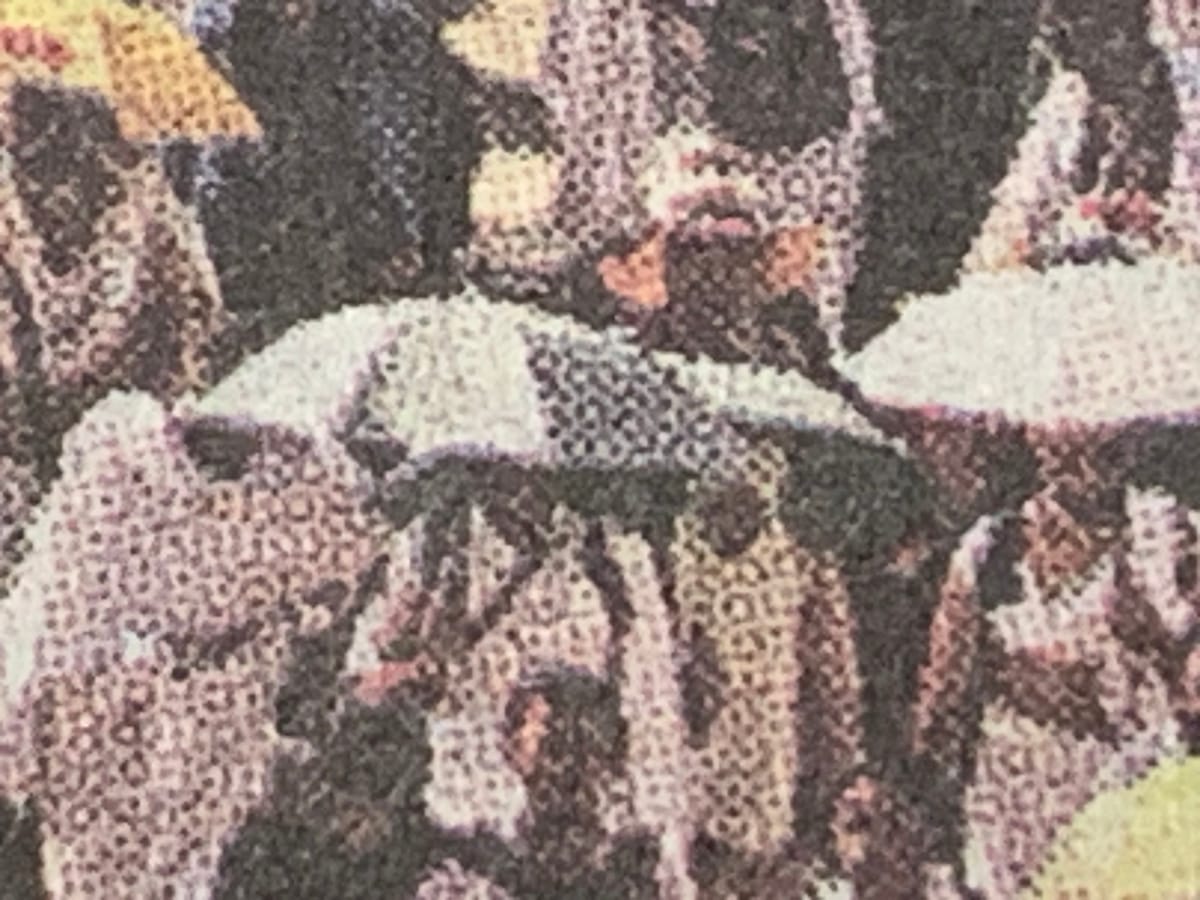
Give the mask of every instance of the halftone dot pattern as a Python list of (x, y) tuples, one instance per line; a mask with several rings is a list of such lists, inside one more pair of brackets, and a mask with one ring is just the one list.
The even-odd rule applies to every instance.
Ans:
[[(3, 193), (6, 260), (14, 292), (26, 292), (39, 342), (32, 348), (48, 382), (81, 392), (131, 383), (167, 396), (205, 384), (205, 354), (226, 321), (218, 284), (194, 216), (174, 197), (158, 160), (121, 142), (103, 110), (94, 103), (58, 92), (19, 88), (9, 104), (16, 151), (5, 151)], [(8, 331), (10, 345), (22, 323), (15, 321)], [(88, 159), (81, 173), (73, 160), (81, 155)]]
[(1033, 900), (1060, 896), (1177, 898), (1200, 894), (1191, 848), (1200, 739), (1200, 386), (1192, 333), (1200, 311), (1200, 8), (1194, 0), (1049, 0), (931, 5), (837, 0), (0, 0), (0, 900), (577, 900)]
[(223, 844), (265, 794), (269, 767), (280, 747), (271, 719), (268, 683), (252, 660), (234, 659), (213, 669), (179, 674), (163, 658), (148, 657), (114, 667), (91, 679), (76, 673), (50, 684), (40, 698), (34, 726), (44, 811), (43, 831), (59, 850), (54, 871), (46, 873), (64, 896), (106, 895), (124, 897), (194, 893), (212, 879)]
[(458, 863), (452, 862), (435, 870), (422, 882), (415, 895), (416, 900), (509, 900), (510, 895), (481, 876), (463, 869)]
[(426, 795), (433, 815), (449, 827), (468, 827), (480, 820), (504, 834), (515, 836), (524, 792), (516, 772), (502, 754), (504, 712), (516, 687), (536, 674), (559, 666), (600, 675), (605, 668), (610, 632), (597, 587), (588, 580), (578, 561), (579, 525), (568, 520), (563, 512), (551, 540), (558, 548), (512, 599), (513, 610), (498, 621), (496, 629), (481, 640), (464, 660), (451, 662), (450, 688), (444, 707), (446, 719), (436, 718), (430, 793)]
[[(696, 784), (704, 826), (713, 836), (751, 853), (769, 852), (786, 839), (790, 831), (790, 795), (796, 767), (796, 731), (793, 717), (799, 673), (794, 648), (800, 597), (793, 587), (800, 578), (785, 536), (769, 526), (754, 543), (732, 559), (724, 560), (685, 528), (678, 537), (676, 587), (683, 629), (709, 635), (715, 647), (716, 663), (724, 675), (723, 704), (708, 729), (698, 758)], [(758, 664), (764, 658), (773, 660), (768, 666)]]
[[(628, 740), (630, 804), (635, 824), (659, 836), (663, 849), (655, 876), (663, 892), (681, 894), (692, 888), (687, 851), (697, 828), (689, 785), (697, 770), (687, 748), (683, 693), (679, 682), (669, 611), (660, 594), (653, 590), (656, 576), (651, 548), (636, 535), (616, 535), (609, 539), (610, 554), (623, 576), (636, 623), (625, 636), (622, 651), (622, 713), (631, 726)], [(654, 698), (649, 704), (637, 698)]]

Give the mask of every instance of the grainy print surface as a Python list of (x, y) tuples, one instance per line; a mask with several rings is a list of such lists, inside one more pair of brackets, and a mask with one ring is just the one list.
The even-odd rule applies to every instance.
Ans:
[(0, 0), (0, 900), (1197, 900), (1200, 881), (1200, 2), (1168, 0)]

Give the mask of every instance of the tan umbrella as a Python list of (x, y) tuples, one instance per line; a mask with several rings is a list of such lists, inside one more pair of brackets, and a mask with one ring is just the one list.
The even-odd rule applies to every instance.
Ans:
[(257, 138), (262, 132), (253, 113), (242, 103), (233, 87), (215, 70), (193, 38), (185, 34), (164, 14), (148, 8), (133, 8), (115, 0), (60, 0), (51, 4), (37, 0), (0, 0), (0, 83), (21, 80), (48, 81), (98, 93), (112, 105), (122, 134), (132, 142), (150, 142), (179, 136), (199, 141), (216, 136)]

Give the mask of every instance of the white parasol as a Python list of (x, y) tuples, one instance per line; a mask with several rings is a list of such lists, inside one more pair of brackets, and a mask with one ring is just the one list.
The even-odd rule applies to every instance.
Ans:
[(897, 323), (843, 366), (844, 373), (872, 400), (899, 408), (955, 411), (999, 417), (1015, 424), (1101, 427), (1148, 419), (1191, 420), (1200, 410), (1200, 361), (1195, 360), (1193, 330), (1200, 316), (1200, 267), (1163, 259), (1141, 261), (1137, 266), (1064, 266), (1047, 272), (1013, 271), (968, 276), (950, 293), (911, 300)]

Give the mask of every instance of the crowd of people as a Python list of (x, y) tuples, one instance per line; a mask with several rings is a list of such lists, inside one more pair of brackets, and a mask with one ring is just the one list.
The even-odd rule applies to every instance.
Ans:
[[(68, 0), (0, 2), (0, 898), (775, 898), (982, 898), (1194, 895), (1200, 874), (1181, 844), (1200, 736), (1200, 495), (1193, 481), (1200, 382), (1188, 339), (1200, 305), (1200, 10), (1187, 0), (877, 2), (873, 0)], [(1098, 818), (1123, 831), (1119, 850), (1094, 835)]]

